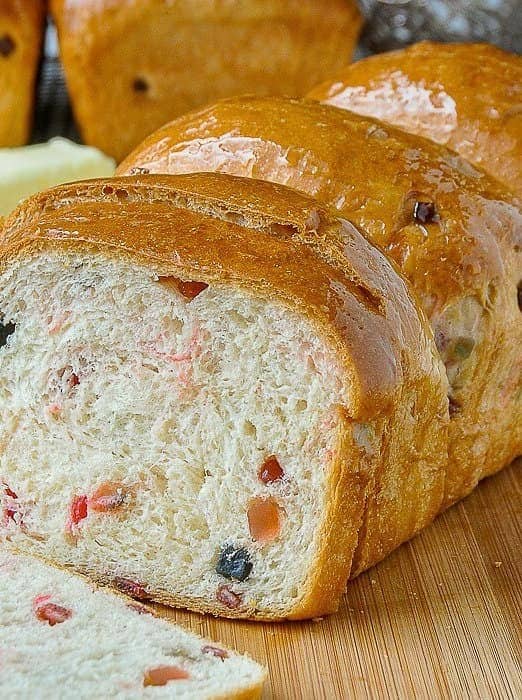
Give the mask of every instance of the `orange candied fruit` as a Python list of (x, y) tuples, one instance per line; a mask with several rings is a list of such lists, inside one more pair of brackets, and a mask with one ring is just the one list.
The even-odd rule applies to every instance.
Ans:
[(154, 686), (164, 686), (171, 681), (176, 680), (185, 680), (191, 677), (186, 670), (176, 666), (165, 666), (160, 666), (147, 670), (144, 676), (143, 683), (143, 687)]
[(284, 476), (284, 472), (277, 458), (273, 455), (265, 460), (258, 473), (258, 477), (264, 484), (268, 484), (282, 480)]
[(184, 281), (175, 277), (160, 277), (159, 282), (168, 289), (175, 289), (187, 299), (191, 300), (198, 296), (202, 292), (210, 286), (206, 283), (195, 281)]
[(108, 512), (113, 511), (120, 507), (124, 503), (126, 496), (126, 491), (122, 484), (108, 481), (101, 484), (95, 491), (89, 499), (89, 509), (95, 512)]
[(49, 602), (35, 606), (35, 615), (39, 621), (46, 622), (51, 626), (62, 623), (71, 618), (73, 614), (71, 610), (62, 606)]
[(281, 529), (281, 510), (275, 498), (271, 497), (266, 498), (260, 497), (256, 497), (249, 501), (247, 514), (250, 533), (254, 541), (262, 543), (267, 543), (272, 541), (279, 536)]

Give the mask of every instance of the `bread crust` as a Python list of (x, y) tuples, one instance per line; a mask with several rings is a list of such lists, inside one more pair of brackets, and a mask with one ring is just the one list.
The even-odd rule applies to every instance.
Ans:
[(115, 0), (53, 0), (51, 7), (58, 28), (62, 58), (75, 115), (85, 141), (121, 161), (148, 133), (174, 117), (218, 98), (241, 93), (302, 95), (349, 61), (361, 26), (361, 16), (355, 0), (208, 0)]
[[(465, 390), (457, 388), (452, 391), (452, 419), (450, 429), (450, 462), (444, 508), (470, 492), (480, 479), (499, 470), (522, 452), (522, 427), (520, 402), (522, 327), (516, 289), (522, 278), (522, 215), (518, 198), (443, 147), (372, 120), (332, 107), (300, 100), (242, 97), (225, 100), (174, 121), (149, 137), (119, 168), (120, 175), (142, 168), (152, 173), (216, 171), (284, 183), (330, 204), (361, 227), (370, 239), (395, 261), (412, 284), (439, 337), (438, 342), (442, 353), (446, 340), (444, 324), (451, 311), (470, 300), (480, 312), (481, 339), (466, 366)], [(413, 211), (415, 201), (434, 203), (436, 220), (425, 224), (414, 220)]]
[(43, 38), (46, 4), (45, 0), (2, 0), (0, 7), (0, 40), (2, 44), (0, 51), (0, 147), (12, 147), (24, 145), (28, 141), (33, 118), (35, 83)]
[(444, 44), (425, 41), (401, 50), (373, 56), (346, 67), (335, 76), (310, 92), (309, 98), (383, 120), (403, 129), (446, 145), (517, 193), (522, 196), (522, 58), (487, 44)]
[[(0, 249), (0, 269), (43, 250), (97, 252), (143, 265), (161, 276), (185, 276), (209, 283), (232, 284), (250, 294), (276, 301), (307, 317), (327, 344), (333, 347), (351, 393), (342, 412), (339, 439), (329, 471), (327, 510), (324, 514), (317, 559), (295, 608), (261, 612), (254, 609), (230, 610), (212, 602), (179, 599), (164, 591), (150, 592), (157, 601), (231, 617), (302, 619), (335, 611), (356, 555), (358, 567), (368, 567), (433, 519), (441, 504), (447, 460), (447, 389), (430, 328), (404, 281), (385, 257), (369, 244), (352, 224), (335, 218), (317, 202), (281, 186), (222, 175), (200, 174), (183, 176), (118, 178), (61, 186), (28, 200), (7, 220)], [(373, 425), (376, 450), (357, 441), (357, 426)], [(85, 571), (98, 578), (100, 573)]]

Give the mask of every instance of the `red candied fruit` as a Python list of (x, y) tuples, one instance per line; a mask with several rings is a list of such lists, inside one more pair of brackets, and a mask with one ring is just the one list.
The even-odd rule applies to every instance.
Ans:
[(279, 462), (273, 454), (265, 460), (258, 473), (258, 477), (264, 484), (268, 484), (282, 480), (284, 476), (284, 472)]
[[(4, 518), (14, 520), (14, 515), (18, 512), (16, 508), (5, 507), (4, 512)], [(17, 494), (13, 491), (4, 483), (4, 491), (5, 495), (14, 500), (17, 500), (18, 498)]]
[(116, 510), (124, 503), (126, 496), (126, 492), (122, 484), (107, 481), (101, 484), (89, 499), (88, 504), (91, 511), (98, 512), (108, 512)]
[(185, 670), (176, 666), (158, 666), (158, 667), (147, 670), (144, 676), (143, 683), (143, 687), (154, 686), (164, 686), (171, 681), (176, 680), (184, 680), (190, 678), (190, 674)]
[(202, 292), (210, 286), (206, 283), (195, 281), (184, 281), (175, 277), (160, 277), (159, 282), (168, 289), (175, 289), (187, 299), (191, 300), (198, 296)]
[(232, 591), (227, 585), (221, 585), (218, 589), (216, 595), (217, 600), (227, 607), (231, 609), (237, 609), (241, 604), (241, 596)]
[(202, 647), (202, 653), (212, 655), (223, 660), (229, 658), (229, 654), (226, 650), (216, 647), (212, 645), (206, 645)]
[(47, 622), (51, 626), (62, 623), (71, 618), (73, 614), (71, 610), (62, 606), (49, 602), (42, 602), (48, 598), (48, 596), (38, 596), (34, 602), (34, 612), (37, 619), (43, 622)]
[(81, 383), (77, 375), (73, 372), (70, 376), (67, 381), (67, 383), (70, 388), (73, 388)]
[(75, 526), (82, 520), (86, 518), (88, 514), (88, 499), (86, 495), (82, 495), (78, 496), (74, 496), (70, 505), (69, 512), (69, 516), (71, 525)]
[(247, 514), (250, 533), (254, 541), (262, 543), (267, 543), (272, 541), (279, 536), (281, 529), (281, 511), (276, 499), (272, 497), (265, 498), (261, 497), (256, 497), (249, 501)]
[(130, 596), (139, 600), (150, 600), (150, 596), (147, 592), (146, 588), (141, 584), (126, 578), (120, 577), (116, 577), (114, 580), (114, 585), (122, 592)]

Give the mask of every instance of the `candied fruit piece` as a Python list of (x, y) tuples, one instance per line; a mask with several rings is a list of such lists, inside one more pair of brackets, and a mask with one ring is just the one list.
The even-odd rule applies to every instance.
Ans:
[(176, 666), (168, 666), (164, 665), (153, 668), (146, 671), (144, 676), (143, 683), (144, 687), (151, 686), (164, 686), (171, 681), (176, 680), (185, 680), (190, 678), (190, 674), (185, 670)]
[(16, 329), (15, 324), (11, 323), (5, 324), (0, 324), (0, 347), (5, 346), (7, 342), (9, 337), (14, 333)]
[[(4, 515), (4, 519), (10, 520), (14, 520), (14, 517), (17, 512), (19, 512), (15, 504), (10, 503), (4, 509), (3, 513)], [(3, 484), (4, 490), (5, 495), (9, 498), (13, 500), (13, 501), (18, 499), (17, 494), (13, 491), (5, 484)]]
[(232, 545), (227, 545), (222, 548), (218, 562), (216, 566), (216, 572), (226, 578), (241, 581), (246, 580), (249, 576), (253, 567), (248, 551), (244, 548), (236, 548)]
[(36, 618), (42, 622), (46, 622), (51, 626), (62, 623), (71, 618), (73, 612), (69, 609), (51, 602), (48, 602), (51, 596), (37, 596), (33, 602), (33, 607)]
[(284, 472), (279, 462), (273, 454), (265, 460), (258, 473), (258, 477), (263, 483), (268, 484), (282, 480), (284, 476)]
[(127, 494), (127, 492), (121, 484), (109, 481), (101, 484), (95, 491), (89, 499), (88, 504), (91, 511), (103, 513), (116, 510), (124, 504)]
[(266, 498), (260, 497), (256, 497), (249, 501), (247, 514), (250, 533), (254, 541), (262, 543), (267, 543), (275, 539), (279, 536), (281, 529), (281, 510), (275, 498), (271, 497)]
[(206, 645), (202, 647), (202, 653), (212, 655), (223, 660), (229, 657), (229, 655), (227, 651), (223, 649), (216, 647), (212, 645)]
[(210, 286), (206, 283), (195, 281), (184, 281), (175, 277), (160, 277), (158, 282), (168, 289), (177, 291), (187, 299), (191, 300), (198, 296), (202, 292)]
[(79, 522), (87, 517), (88, 513), (88, 499), (86, 495), (82, 495), (78, 496), (74, 496), (71, 502), (69, 510), (69, 521), (72, 526), (76, 526)]
[(236, 609), (240, 606), (242, 601), (241, 596), (233, 591), (227, 585), (223, 585), (218, 588), (216, 595), (217, 600), (227, 607), (231, 609)]
[(142, 584), (126, 578), (120, 577), (116, 577), (114, 580), (114, 584), (119, 590), (128, 595), (139, 600), (150, 600), (150, 595), (148, 594), (146, 589)]

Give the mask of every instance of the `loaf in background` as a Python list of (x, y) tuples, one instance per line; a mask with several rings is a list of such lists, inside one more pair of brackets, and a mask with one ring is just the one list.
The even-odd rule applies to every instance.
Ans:
[(421, 42), (403, 50), (385, 53), (367, 58), (345, 68), (310, 93), (310, 98), (364, 115), (377, 118), (412, 133), (420, 135), (447, 146), (475, 165), (499, 180), (522, 198), (522, 57), (486, 44), (448, 44)]
[(241, 97), (226, 100), (178, 119), (149, 137), (119, 168), (119, 173), (184, 173), (202, 171), (215, 171), (282, 183), (325, 201), (361, 227), (362, 232), (397, 264), (413, 286), (432, 325), (440, 354), (445, 364), (450, 387), (449, 469), (443, 508), (468, 494), (480, 479), (501, 469), (522, 452), (522, 335), (520, 289), (522, 274), (522, 216), (517, 199), (500, 185), (445, 148), (371, 119), (319, 103), (286, 99)]
[(318, 83), (350, 61), (361, 25), (361, 17), (355, 0), (178, 0), (166, 3), (162, 0), (135, 0), (129, 3), (110, 0), (52, 0), (51, 7), (59, 32), (60, 50), (75, 115), (85, 141), (121, 161), (142, 139), (164, 123), (190, 110), (219, 98), (244, 93), (302, 96)]
[(226, 616), (267, 619), (315, 617), (336, 610), (350, 572), (376, 562), (431, 521), (440, 508), (446, 475), (448, 407), (445, 374), (428, 324), (408, 286), (391, 263), (348, 222), (334, 217), (314, 200), (274, 184), (214, 174), (119, 178), (62, 186), (27, 201), (8, 219), (2, 238), (0, 292), (3, 327), (0, 373), (2, 506), (5, 516), (1, 532), (14, 546), (109, 583), (133, 589), (157, 601)]
[(35, 81), (38, 68), (43, 37), (46, 4), (45, 0), (3, 0), (0, 4), (0, 147), (12, 147), (27, 144), (33, 119), (35, 88)]

